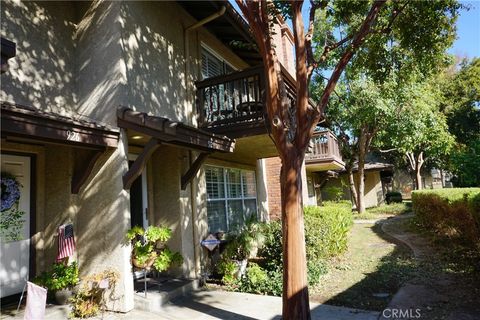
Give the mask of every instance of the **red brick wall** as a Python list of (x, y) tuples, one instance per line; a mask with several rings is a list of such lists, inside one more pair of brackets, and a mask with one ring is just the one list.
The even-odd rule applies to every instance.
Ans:
[(281, 201), (280, 178), (281, 160), (277, 157), (272, 158), (265, 159), (266, 171), (266, 177), (269, 217), (272, 220), (276, 220), (281, 218)]

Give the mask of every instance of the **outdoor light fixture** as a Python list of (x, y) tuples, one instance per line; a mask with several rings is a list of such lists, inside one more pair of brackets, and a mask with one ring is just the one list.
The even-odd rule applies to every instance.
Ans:
[(130, 138), (133, 140), (139, 140), (143, 138), (143, 136), (139, 135), (135, 135)]

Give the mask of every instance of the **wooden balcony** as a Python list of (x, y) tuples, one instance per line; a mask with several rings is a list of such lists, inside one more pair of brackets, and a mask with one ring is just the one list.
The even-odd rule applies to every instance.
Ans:
[[(257, 66), (245, 70), (203, 80), (195, 83), (197, 90), (196, 95), (199, 127), (213, 133), (224, 134), (232, 138), (237, 138), (268, 133), (265, 121), (265, 83), (263, 66)], [(295, 103), (295, 83), (291, 76), (284, 70), (282, 70), (287, 88), (287, 93), (291, 103)]]
[(344, 168), (344, 163), (341, 156), (337, 139), (333, 133), (328, 130), (314, 133), (313, 137), (311, 139), (311, 147), (305, 158), (306, 167), (308, 171), (315, 171), (336, 170)]

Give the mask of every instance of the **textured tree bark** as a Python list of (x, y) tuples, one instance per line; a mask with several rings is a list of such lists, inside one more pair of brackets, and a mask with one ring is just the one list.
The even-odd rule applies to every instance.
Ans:
[(305, 152), (315, 127), (322, 116), (331, 95), (341, 74), (359, 46), (363, 43), (386, 0), (376, 0), (365, 19), (353, 37), (349, 48), (344, 51), (327, 84), (316, 108), (309, 108), (308, 99), (308, 80), (306, 40), (304, 32), (303, 18), (301, 12), (303, 1), (291, 1), (293, 16), (292, 22), (294, 34), (297, 88), (296, 93), (295, 120), (291, 121), (287, 103), (283, 103), (286, 96), (285, 85), (281, 76), (278, 60), (273, 46), (270, 28), (271, 18), (270, 4), (265, 1), (257, 1), (235, 0), (249, 24), (254, 35), (265, 66), (266, 84), (266, 108), (272, 136), (282, 162), (281, 176), (282, 212), (284, 274), (283, 281), (283, 319), (307, 320), (311, 319), (309, 306), (306, 258), (301, 185), (301, 170)]
[(364, 192), (365, 188), (364, 171), (366, 153), (367, 145), (367, 139), (366, 134), (364, 129), (362, 128), (359, 139), (358, 148), (359, 148), (358, 157), (358, 189), (357, 206), (357, 210), (359, 214), (365, 212), (365, 207)]
[(352, 202), (355, 207), (356, 210), (357, 208), (357, 200), (358, 196), (356, 190), (353, 173), (352, 168), (353, 167), (349, 166), (346, 168), (349, 181), (349, 186), (351, 194), (351, 198)]
[(424, 160), (423, 156), (423, 152), (420, 152), (416, 157), (414, 152), (407, 152), (406, 155), (408, 160), (410, 164), (410, 166), (415, 176), (415, 188), (416, 190), (420, 190), (423, 188), (422, 184), (421, 169), (425, 160)]
[(423, 189), (421, 173), (421, 169), (423, 165), (424, 161), (423, 156), (423, 152), (420, 152), (416, 159), (415, 160), (415, 166), (416, 184), (416, 189), (419, 190)]
[(308, 285), (306, 267), (306, 256), (302, 199), (301, 170), (302, 158), (293, 153), (288, 155), (282, 162), (281, 177), (283, 239), (283, 266), (284, 278), (283, 293), (282, 297), (283, 301), (283, 309), (282, 311), (283, 319), (311, 319), (310, 313), (308, 293)]

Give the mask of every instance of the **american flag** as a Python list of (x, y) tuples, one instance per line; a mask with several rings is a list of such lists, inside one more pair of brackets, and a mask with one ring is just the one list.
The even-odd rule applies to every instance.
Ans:
[(63, 225), (58, 228), (58, 249), (57, 262), (67, 257), (69, 257), (74, 254), (75, 248), (75, 243), (72, 223), (67, 225)]

